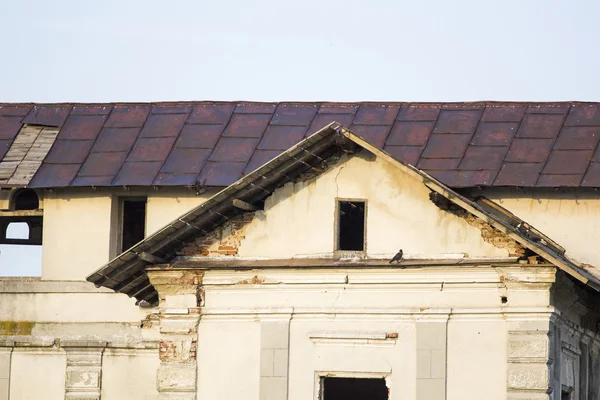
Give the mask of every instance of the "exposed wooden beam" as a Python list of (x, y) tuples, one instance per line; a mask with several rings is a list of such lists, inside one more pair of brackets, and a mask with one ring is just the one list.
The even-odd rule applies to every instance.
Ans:
[(138, 254), (138, 257), (144, 261), (148, 262), (152, 264), (161, 264), (165, 262), (163, 259), (152, 254), (147, 252), (142, 252)]
[(239, 199), (233, 199), (232, 204), (234, 207), (247, 211), (255, 211), (263, 209), (259, 207)]

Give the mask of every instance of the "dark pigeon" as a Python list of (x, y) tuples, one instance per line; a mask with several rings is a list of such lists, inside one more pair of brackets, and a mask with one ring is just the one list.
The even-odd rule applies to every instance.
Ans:
[(402, 259), (403, 255), (403, 251), (401, 248), (398, 253), (390, 260), (390, 264), (394, 262), (400, 262)]

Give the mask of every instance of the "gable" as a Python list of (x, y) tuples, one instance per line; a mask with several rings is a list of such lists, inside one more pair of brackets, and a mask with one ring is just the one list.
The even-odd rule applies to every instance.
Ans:
[(440, 209), (429, 198), (430, 190), (420, 182), (364, 149), (353, 155), (343, 154), (339, 160), (326, 171), (316, 177), (291, 182), (276, 190), (264, 201), (264, 210), (248, 212), (186, 246), (180, 253), (185, 256), (206, 257), (228, 256), (278, 258), (333, 256), (336, 236), (336, 199), (366, 200), (366, 256), (377, 258), (390, 258), (402, 247), (406, 258), (413, 256), (424, 257), (452, 253), (464, 253), (471, 257), (503, 257), (524, 255), (524, 249), (514, 241), (471, 215), (459, 216)]

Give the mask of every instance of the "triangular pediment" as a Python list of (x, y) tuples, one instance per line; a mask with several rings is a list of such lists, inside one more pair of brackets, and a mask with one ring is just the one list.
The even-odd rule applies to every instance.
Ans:
[(151, 302), (156, 301), (156, 294), (145, 274), (145, 265), (169, 262), (176, 257), (207, 257), (220, 256), (282, 258), (307, 257), (336, 251), (336, 203), (341, 199), (357, 199), (366, 202), (365, 257), (385, 259), (402, 247), (408, 259), (411, 255), (430, 256), (452, 253), (464, 253), (468, 257), (519, 257), (527, 251), (538, 254), (583, 282), (595, 285), (597, 280), (590, 274), (564, 257), (564, 250), (547, 238), (501, 208), (466, 198), (416, 168), (401, 163), (336, 123), (332, 123), (215, 195), (202, 204), (120, 255), (87, 279), (93, 283)]

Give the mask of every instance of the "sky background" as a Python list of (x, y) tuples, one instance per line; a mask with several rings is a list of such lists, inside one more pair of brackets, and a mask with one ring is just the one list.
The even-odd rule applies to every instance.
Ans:
[[(0, 15), (0, 102), (135, 102), (184, 100), (331, 101), (471, 101), (483, 100), (556, 101), (600, 101), (600, 1), (596, 0), (429, 0), (364, 1), (344, 0), (261, 1), (107, 0), (95, 2), (76, 0), (19, 0), (4, 3)], [(25, 259), (14, 253), (14, 246), (0, 246), (0, 275), (40, 273), (40, 249), (28, 247)]]

